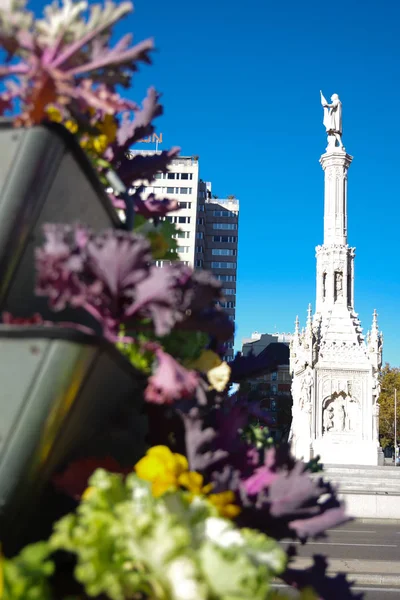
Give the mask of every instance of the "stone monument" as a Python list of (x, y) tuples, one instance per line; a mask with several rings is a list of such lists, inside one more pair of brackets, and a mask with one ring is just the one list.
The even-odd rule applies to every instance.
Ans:
[(383, 454), (379, 444), (379, 387), (378, 374), (382, 364), (382, 351), (383, 337), (378, 328), (376, 311), (374, 311), (371, 331), (365, 340), (354, 304), (354, 265), (355, 249), (347, 244), (347, 175), (352, 159), (342, 144), (342, 104), (337, 94), (333, 95), (329, 104), (321, 93), (321, 101), (324, 112), (323, 122), (328, 136), (328, 145), (320, 160), (325, 179), (324, 194), (324, 244), (316, 248), (317, 273), (316, 278), (316, 310), (313, 318), (309, 304), (305, 330), (300, 331), (298, 317), (290, 349), (290, 366), (292, 377), (293, 416), (290, 437), (294, 454), (305, 461), (320, 454), (322, 462), (329, 464), (343, 464), (374, 465), (383, 464)]

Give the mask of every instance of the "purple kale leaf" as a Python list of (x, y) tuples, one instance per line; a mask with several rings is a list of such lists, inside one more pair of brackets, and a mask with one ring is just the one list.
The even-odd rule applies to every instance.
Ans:
[(155, 369), (153, 373), (149, 378), (147, 387), (145, 391), (145, 398), (147, 402), (158, 404), (172, 404), (178, 400), (186, 398), (193, 398), (198, 384), (198, 375), (195, 371), (189, 370), (184, 367), (169, 354), (164, 351), (161, 347), (156, 345), (152, 348), (155, 352)]
[(135, 212), (141, 215), (147, 219), (164, 217), (166, 215), (170, 212), (179, 210), (179, 205), (177, 200), (169, 198), (156, 199), (155, 194), (150, 194), (146, 199), (142, 199), (140, 194), (136, 193), (132, 198), (134, 205)]
[(163, 111), (162, 107), (158, 101), (160, 96), (155, 89), (151, 87), (148, 90), (146, 98), (144, 99), (142, 108), (138, 108), (133, 109), (134, 116), (131, 120), (129, 112), (123, 113), (121, 122), (118, 129), (116, 142), (109, 147), (106, 152), (106, 158), (114, 163), (122, 159), (131, 146), (143, 138), (152, 134), (155, 129), (152, 123), (153, 119), (161, 115)]
[(139, 154), (131, 156), (123, 156), (118, 164), (115, 165), (115, 169), (122, 182), (129, 188), (136, 181), (152, 181), (158, 172), (166, 172), (171, 161), (179, 154), (180, 148), (174, 147), (169, 150), (151, 155), (143, 155)]
[(228, 458), (228, 453), (224, 450), (216, 447), (215, 443), (218, 435), (215, 427), (205, 424), (204, 412), (200, 407), (193, 405), (188, 407), (182, 406), (178, 410), (184, 424), (185, 432), (186, 455), (188, 459), (190, 469), (204, 473), (215, 467)]
[(149, 276), (137, 286), (135, 303), (131, 306), (127, 313), (133, 323), (135, 319), (150, 318), (153, 322), (156, 335), (163, 336), (170, 332), (173, 327), (183, 328), (189, 330), (203, 331), (216, 335), (232, 335), (232, 327), (226, 327), (226, 315), (213, 304), (221, 297), (221, 284), (210, 274), (195, 272), (181, 263), (177, 262), (160, 269), (154, 266), (150, 269)]
[(109, 47), (113, 25), (133, 9), (130, 1), (118, 5), (108, 2), (102, 11), (97, 5), (92, 7), (88, 19), (85, 19), (86, 4), (76, 5), (66, 3), (60, 7), (56, 5), (49, 7), (43, 20), (35, 20), (15, 2), (0, 8), (0, 21), (2, 28), (0, 43), (15, 60), (0, 68), (0, 77), (16, 81), (12, 99), (21, 104), (22, 112), (16, 123), (28, 125), (40, 123), (46, 116), (46, 108), (51, 104), (69, 105), (76, 102), (84, 114), (94, 107), (112, 115), (122, 109), (129, 110), (134, 106), (130, 101), (123, 101), (115, 92), (116, 83), (129, 84), (132, 73), (136, 71), (138, 62), (150, 63), (149, 54), (153, 47), (153, 40), (147, 40), (129, 48), (130, 38), (125, 36), (113, 49)]
[(108, 230), (100, 234), (95, 234), (84, 228), (75, 228), (59, 225), (46, 225), (44, 229), (45, 241), (44, 246), (36, 250), (36, 262), (37, 274), (36, 293), (40, 296), (47, 296), (51, 307), (55, 310), (62, 310), (68, 304), (74, 307), (82, 307), (96, 318), (103, 325), (103, 334), (112, 341), (117, 340), (119, 327), (123, 321), (127, 311), (135, 300), (137, 286), (146, 278), (149, 272), (151, 256), (150, 245), (146, 239), (140, 236), (126, 232), (114, 230)]
[(301, 461), (295, 462), (289, 453), (289, 447), (282, 446), (278, 449), (272, 448), (266, 452), (265, 464), (257, 468), (253, 475), (242, 480), (240, 488), (242, 502), (244, 509), (240, 517), (242, 525), (259, 528), (277, 539), (281, 539), (285, 537), (305, 541), (309, 537), (317, 537), (323, 535), (326, 530), (339, 525), (349, 520), (345, 513), (344, 504), (338, 500), (336, 493), (329, 482), (325, 482), (322, 478), (312, 478), (306, 470), (306, 465)]

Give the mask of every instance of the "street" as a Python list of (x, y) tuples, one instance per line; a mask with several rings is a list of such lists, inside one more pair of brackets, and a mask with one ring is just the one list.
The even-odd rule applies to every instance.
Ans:
[(354, 590), (364, 593), (365, 600), (377, 600), (382, 598), (389, 600), (400, 598), (400, 523), (383, 521), (354, 521), (336, 529), (328, 530), (328, 538), (312, 542), (303, 545), (295, 543), (298, 555), (294, 562), (300, 567), (309, 566), (311, 557), (315, 554), (323, 554), (329, 557), (329, 571), (333, 573), (338, 572), (345, 572), (350, 580), (355, 581)]

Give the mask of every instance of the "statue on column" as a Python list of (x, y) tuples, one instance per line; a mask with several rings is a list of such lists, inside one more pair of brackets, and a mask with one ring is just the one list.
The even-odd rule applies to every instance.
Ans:
[(323, 123), (326, 129), (328, 136), (328, 148), (332, 145), (336, 147), (336, 142), (340, 148), (344, 149), (342, 141), (342, 104), (337, 94), (333, 94), (331, 98), (331, 103), (329, 103), (320, 90), (321, 101), (324, 111)]

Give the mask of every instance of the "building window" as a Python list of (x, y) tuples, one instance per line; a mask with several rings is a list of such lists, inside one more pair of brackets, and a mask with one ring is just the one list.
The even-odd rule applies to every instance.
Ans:
[(231, 282), (235, 282), (236, 280), (236, 276), (232, 275), (216, 275), (216, 278), (221, 281)]
[(236, 292), (235, 289), (231, 288), (223, 288), (222, 291), (223, 295), (235, 295)]
[(198, 207), (199, 212), (204, 212), (205, 210), (205, 206), (204, 204), (200, 204)]
[(277, 372), (275, 371), (271, 373), (271, 381), (276, 381), (277, 379)]
[(199, 217), (197, 220), (197, 224), (200, 225), (204, 225), (204, 219), (203, 217)]
[(237, 230), (237, 223), (214, 223), (213, 226), (214, 229), (231, 230)]
[(175, 179), (175, 173), (173, 173), (169, 172), (168, 174), (167, 172), (167, 179), (171, 180)]
[(211, 268), (218, 268), (225, 269), (223, 268), (230, 269), (235, 269), (236, 267), (236, 263), (230, 262), (211, 262)]
[(190, 236), (190, 232), (188, 231), (178, 231), (171, 236), (174, 238), (181, 238), (179, 239), (185, 238), (189, 238)]
[(203, 246), (199, 245), (197, 246), (196, 247), (196, 252), (199, 253), (203, 253), (204, 251), (204, 250)]
[(214, 210), (213, 212), (213, 216), (216, 217), (235, 217), (236, 215), (237, 214), (230, 212), (232, 211), (220, 210)]
[(189, 252), (189, 247), (185, 246), (178, 246), (177, 248), (177, 252), (180, 253), (185, 253)]
[(191, 209), (191, 202), (187, 202), (181, 201), (182, 202), (178, 202), (179, 207), (182, 208), (186, 208)]
[(160, 173), (156, 173), (154, 179), (160, 179), (162, 178), (162, 174)]
[(195, 267), (200, 268), (204, 267), (203, 266), (203, 260), (201, 259), (196, 259), (195, 262)]
[(228, 315), (229, 320), (230, 320), (234, 322), (235, 318), (233, 315)]
[(237, 237), (235, 236), (213, 236), (212, 239), (213, 242), (233, 243), (236, 243), (237, 239)]
[(185, 180), (189, 179), (189, 174), (187, 173), (181, 173), (180, 175), (180, 179)]
[(271, 384), (271, 392), (274, 394), (278, 393), (277, 392), (277, 385), (273, 384), (272, 386)]
[(276, 400), (271, 400), (270, 405), (270, 410), (272, 411), (276, 411), (277, 409), (277, 404)]
[(196, 238), (199, 239), (204, 239), (204, 233), (202, 232), (197, 232), (196, 234)]
[(173, 187), (167, 187), (166, 189), (166, 193), (171, 194), (175, 193), (174, 192), (174, 189), (176, 188)]
[(181, 187), (183, 188), (179, 188), (181, 194), (188, 194), (188, 188), (186, 187)]
[(235, 308), (235, 303), (232, 301), (231, 301), (221, 302), (221, 301), (217, 303), (223, 308)]
[(234, 249), (230, 249), (222, 248), (224, 249), (217, 248), (213, 248), (212, 251), (212, 255), (227, 256), (236, 256), (236, 250)]

